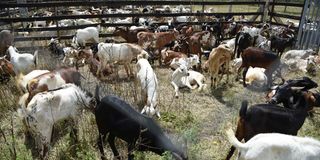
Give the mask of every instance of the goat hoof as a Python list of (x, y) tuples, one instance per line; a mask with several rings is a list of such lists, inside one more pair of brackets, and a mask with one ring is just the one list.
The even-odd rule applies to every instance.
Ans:
[(106, 160), (108, 159), (104, 156), (101, 156), (101, 160)]

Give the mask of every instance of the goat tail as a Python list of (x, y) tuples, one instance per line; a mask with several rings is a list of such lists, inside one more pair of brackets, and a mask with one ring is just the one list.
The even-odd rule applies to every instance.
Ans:
[(26, 102), (29, 96), (29, 93), (26, 93), (20, 97), (18, 103), (18, 105), (22, 108), (27, 108)]
[(234, 133), (232, 129), (230, 127), (226, 132), (227, 137), (229, 142), (235, 147), (236, 147), (236, 148), (241, 150), (245, 148), (245, 144), (242, 143), (236, 138)]
[(21, 96), (18, 103), (20, 107), (17, 111), (17, 114), (19, 118), (24, 119), (26, 116), (27, 118), (28, 113), (27, 115), (27, 108), (26, 103), (25, 103), (29, 95), (29, 93), (26, 93), (22, 96)]
[(36, 50), (34, 54), (34, 60), (33, 58), (35, 66), (37, 69), (38, 59), (38, 50)]
[(240, 118), (244, 118), (246, 115), (248, 105), (248, 101), (246, 100), (242, 101), (242, 102), (239, 114)]
[(18, 89), (23, 89), (24, 87), (24, 85), (23, 87), (21, 83), (25, 75), (23, 73), (19, 73), (19, 75), (17, 75), (16, 80), (16, 85)]

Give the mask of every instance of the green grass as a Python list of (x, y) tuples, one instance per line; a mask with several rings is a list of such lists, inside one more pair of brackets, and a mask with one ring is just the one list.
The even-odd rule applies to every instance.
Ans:
[[(257, 92), (253, 92), (242, 87), (240, 83), (234, 81), (234, 76), (229, 77), (231, 80), (227, 85), (224, 78), (217, 89), (211, 90), (209, 86), (201, 93), (195, 90), (190, 92), (186, 91), (181, 92), (179, 99), (174, 98), (174, 92), (169, 82), (169, 78), (172, 72), (168, 69), (155, 67), (155, 70), (159, 80), (159, 107), (161, 112), (162, 118), (157, 120), (166, 133), (172, 138), (173, 142), (187, 149), (188, 157), (193, 160), (224, 159), (230, 146), (225, 136), (225, 130), (231, 127), (235, 130), (241, 100), (248, 99), (250, 104), (263, 103), (265, 94)], [(93, 113), (88, 112), (84, 112), (80, 120), (79, 131), (79, 138), (80, 142), (77, 144), (72, 143), (69, 135), (70, 129), (67, 123), (62, 123), (55, 125), (54, 139), (54, 143), (52, 143), (48, 158), (53, 160), (60, 159), (99, 159), (100, 155), (96, 145), (96, 140), (98, 133)], [(15, 147), (18, 159), (34, 159), (33, 154), (34, 150), (29, 148), (25, 144), (26, 139), (23, 133), (23, 127), (21, 121), (16, 115), (17, 104), (16, 103), (19, 96), (15, 91), (14, 80), (0, 86), (0, 101), (1, 129), (3, 130), (8, 143), (5, 143), (3, 136), (0, 136), (0, 155), (1, 159), (12, 159), (9, 149)], [(103, 95), (112, 93), (121, 96), (136, 108), (138, 108), (137, 103), (133, 99), (133, 90), (131, 81), (120, 81), (116, 82), (101, 83), (103, 87)], [(299, 136), (310, 136), (320, 140), (320, 133), (318, 128), (320, 127), (320, 115), (316, 113), (313, 119), (308, 118), (299, 132)], [(173, 158), (167, 154), (159, 156), (149, 152), (135, 152), (136, 159), (157, 160), (165, 160)], [(92, 92), (95, 85), (98, 81), (88, 72), (86, 68), (81, 68), (81, 72), (86, 78), (83, 82), (83, 87)], [(41, 67), (46, 68), (54, 66), (54, 64), (43, 57), (50, 57), (46, 51), (40, 51)], [(125, 142), (117, 140), (117, 147), (121, 155), (125, 157), (127, 151)], [(106, 144), (105, 147), (106, 158), (112, 159), (113, 155), (108, 144)], [(288, 73), (285, 77), (286, 79), (300, 77), (304, 74), (300, 73)], [(123, 69), (120, 65), (120, 77), (125, 76)], [(320, 76), (312, 77), (316, 82), (320, 83)], [(13, 141), (11, 132), (12, 127), (15, 143)], [(13, 116), (13, 126), (11, 126), (11, 116)]]

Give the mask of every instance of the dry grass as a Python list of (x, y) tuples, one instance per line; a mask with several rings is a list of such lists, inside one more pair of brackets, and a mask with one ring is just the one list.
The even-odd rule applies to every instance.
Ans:
[[(249, 100), (250, 104), (264, 102), (264, 93), (251, 91), (242, 87), (238, 82), (232, 81), (226, 84), (224, 79), (217, 89), (212, 90), (208, 86), (204, 92), (182, 90), (178, 99), (174, 98), (174, 92), (169, 82), (172, 71), (168, 69), (155, 67), (155, 71), (159, 80), (159, 105), (162, 116), (161, 120), (157, 120), (165, 131), (176, 143), (181, 144), (187, 149), (189, 159), (194, 160), (220, 159), (224, 158), (230, 145), (225, 138), (225, 130), (230, 127), (235, 128), (240, 104), (243, 99)], [(4, 132), (5, 136), (0, 135), (0, 156), (3, 159), (11, 159), (10, 150), (15, 147), (18, 159), (33, 159), (32, 150), (25, 143), (26, 139), (23, 133), (23, 128), (20, 120), (16, 115), (17, 103), (18, 95), (13, 80), (5, 84), (0, 85), (0, 114), (1, 128)], [(55, 124), (54, 141), (51, 145), (51, 150), (49, 153), (49, 159), (99, 159), (99, 152), (96, 146), (96, 140), (98, 133), (93, 114), (88, 112), (84, 112), (80, 121), (80, 144), (72, 144), (69, 136), (70, 128), (67, 127), (68, 123)], [(84, 78), (82, 87), (92, 92), (95, 85), (99, 84), (103, 87), (102, 95), (115, 94), (123, 98), (131, 104), (137, 109), (139, 104), (133, 98), (135, 91), (132, 80), (126, 80), (122, 65), (120, 68), (120, 80), (114, 81), (100, 82), (88, 72), (86, 66), (80, 70)], [(317, 113), (313, 119), (308, 118), (299, 133), (300, 136), (311, 136), (320, 139), (320, 133), (317, 131), (320, 126), (320, 115)], [(54, 68), (59, 62), (49, 55), (46, 50), (40, 50), (40, 68)], [(140, 153), (136, 152), (137, 159), (149, 159), (153, 160), (162, 159), (168, 159), (168, 156), (161, 157), (151, 153)], [(126, 148), (124, 143), (118, 140), (118, 149), (122, 155), (126, 155)], [(105, 149), (108, 160), (113, 158), (111, 150), (106, 143)], [(289, 73), (286, 78), (293, 78), (301, 76), (301, 73)], [(320, 79), (319, 77), (312, 78), (319, 83)], [(11, 130), (14, 133), (12, 138)], [(235, 79), (232, 75), (230, 79)], [(4, 136), (7, 140), (5, 144)]]

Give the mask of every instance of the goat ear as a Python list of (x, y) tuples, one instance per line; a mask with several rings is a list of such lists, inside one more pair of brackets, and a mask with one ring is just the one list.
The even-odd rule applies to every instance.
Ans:
[(100, 86), (98, 85), (96, 85), (94, 99), (95, 97), (96, 103), (97, 104), (101, 103), (100, 102), (99, 90)]

